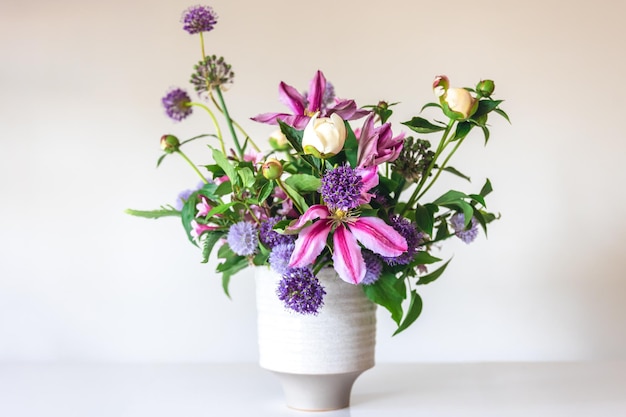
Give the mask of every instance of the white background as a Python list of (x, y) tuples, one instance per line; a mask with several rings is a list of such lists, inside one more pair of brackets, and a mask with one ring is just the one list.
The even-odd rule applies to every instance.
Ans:
[[(479, 134), (473, 137), (453, 166), (472, 175), (474, 192), (488, 176), (495, 187), (488, 206), (503, 218), (470, 247), (458, 242), (445, 249), (454, 259), (443, 278), (423, 290), (424, 312), (418, 322), (404, 334), (391, 338), (393, 326), (385, 311), (380, 311), (378, 362), (626, 359), (626, 282), (624, 278), (626, 233), (623, 159), (626, 149), (623, 121), (626, 114), (623, 2), (606, 0), (578, 3), (563, 0), (493, 1), (336, 1), (298, 2), (283, 0), (249, 1), (216, 0), (211, 3), (221, 17), (215, 30), (207, 35), (207, 51), (225, 56), (236, 72), (235, 84), (226, 95), (233, 116), (261, 142), (273, 129), (247, 120), (261, 112), (286, 110), (277, 100), (277, 84), (282, 80), (303, 90), (316, 70), (322, 69), (341, 97), (354, 98), (362, 106), (382, 99), (401, 102), (392, 121), (401, 122), (416, 114), (424, 103), (433, 100), (431, 85), (434, 75), (447, 74), (455, 86), (473, 85), (481, 78), (493, 78), (513, 125), (492, 117), (492, 138), (486, 149)], [(178, 16), (189, 4), (173, 1), (3, 1), (0, 5), (0, 361), (228, 362), (257, 360), (252, 272), (233, 277), (230, 301), (223, 295), (214, 262), (204, 266), (174, 217), (154, 222), (124, 215), (125, 208), (151, 209), (173, 202), (178, 192), (196, 185), (197, 179), (181, 160), (170, 158), (157, 170), (160, 135), (171, 132), (183, 138), (212, 131), (209, 119), (199, 111), (179, 125), (165, 118), (159, 100), (170, 86), (185, 86), (199, 55), (199, 39), (182, 31)], [(197, 163), (208, 162), (208, 151), (201, 143), (189, 152)], [(441, 186), (466, 186), (454, 180)]]

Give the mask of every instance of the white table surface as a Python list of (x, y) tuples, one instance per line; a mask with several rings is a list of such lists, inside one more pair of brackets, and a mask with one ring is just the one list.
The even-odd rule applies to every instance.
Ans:
[(475, 416), (626, 417), (626, 362), (589, 362), (585, 363), (470, 363), (448, 364), (380, 364), (363, 374), (354, 385), (351, 408), (332, 412), (310, 413), (292, 410), (283, 405), (280, 385), (273, 375), (254, 364), (192, 364), (178, 365), (122, 364), (78, 364), (68, 365), (0, 364), (0, 417), (116, 417), (139, 416), (153, 417), (240, 416), (260, 417), (301, 416), (309, 415), (329, 417), (390, 416)]

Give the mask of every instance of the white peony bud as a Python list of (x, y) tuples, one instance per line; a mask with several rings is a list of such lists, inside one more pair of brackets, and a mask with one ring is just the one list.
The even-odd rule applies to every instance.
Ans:
[(318, 118), (319, 113), (316, 113), (309, 121), (303, 132), (302, 145), (305, 153), (321, 158), (331, 157), (339, 153), (343, 148), (347, 134), (344, 122), (342, 118), (334, 113), (329, 118)]

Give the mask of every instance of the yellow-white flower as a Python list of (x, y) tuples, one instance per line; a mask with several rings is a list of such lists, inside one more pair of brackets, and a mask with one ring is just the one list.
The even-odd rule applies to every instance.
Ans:
[(303, 132), (302, 145), (304, 152), (322, 158), (330, 157), (339, 153), (343, 148), (347, 134), (344, 122), (344, 120), (334, 112), (330, 117), (318, 118), (319, 113), (315, 113), (311, 118)]

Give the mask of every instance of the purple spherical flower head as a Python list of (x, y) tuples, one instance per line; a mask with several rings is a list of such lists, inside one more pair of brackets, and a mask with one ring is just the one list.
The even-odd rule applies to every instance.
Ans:
[(234, 224), (230, 227), (227, 236), (227, 241), (230, 247), (235, 254), (243, 256), (248, 256), (254, 254), (258, 246), (258, 235), (257, 230), (252, 223), (242, 221)]
[(282, 275), (286, 273), (289, 269), (289, 264), (290, 258), (294, 249), (295, 245), (294, 243), (283, 243), (277, 245), (273, 247), (268, 259), (271, 269), (277, 273)]
[(418, 231), (415, 225), (405, 218), (395, 215), (390, 218), (390, 222), (393, 228), (404, 237), (407, 243), (407, 251), (396, 257), (384, 257), (383, 259), (387, 264), (392, 266), (397, 265), (406, 265), (411, 262), (418, 251), (424, 237), (424, 234)]
[(210, 6), (196, 5), (190, 7), (184, 11), (181, 18), (181, 22), (183, 23), (183, 29), (189, 33), (192, 34), (211, 31), (217, 22), (217, 15)]
[(173, 88), (161, 100), (166, 112), (167, 116), (176, 121), (181, 121), (192, 113), (192, 109), (190, 105), (191, 99), (185, 91), (179, 88)]
[(450, 218), (450, 223), (454, 230), (457, 237), (467, 244), (473, 242), (476, 238), (478, 234), (478, 223), (475, 217), (472, 217), (468, 229), (465, 228), (465, 219), (463, 213), (456, 213)]
[(361, 191), (363, 187), (363, 181), (361, 176), (357, 174), (356, 170), (347, 165), (343, 165), (327, 171), (321, 179), (321, 186), (319, 191), (324, 201), (331, 210), (336, 209), (340, 209), (345, 211), (356, 208), (360, 205)]
[(372, 252), (368, 250), (362, 250), (362, 255), (365, 262), (366, 268), (366, 274), (360, 284), (368, 285), (372, 284), (378, 280), (382, 272), (382, 262), (379, 256)]
[(293, 235), (286, 235), (276, 232), (273, 228), (279, 221), (283, 219), (282, 217), (276, 216), (268, 219), (261, 224), (259, 231), (259, 237), (261, 242), (266, 246), (271, 249), (280, 244), (287, 244), (295, 242), (297, 236)]
[(283, 276), (277, 289), (277, 294), (280, 300), (284, 302), (285, 306), (301, 314), (309, 314), (316, 315), (323, 304), (323, 298), (326, 293), (319, 281), (310, 268), (290, 268)]

